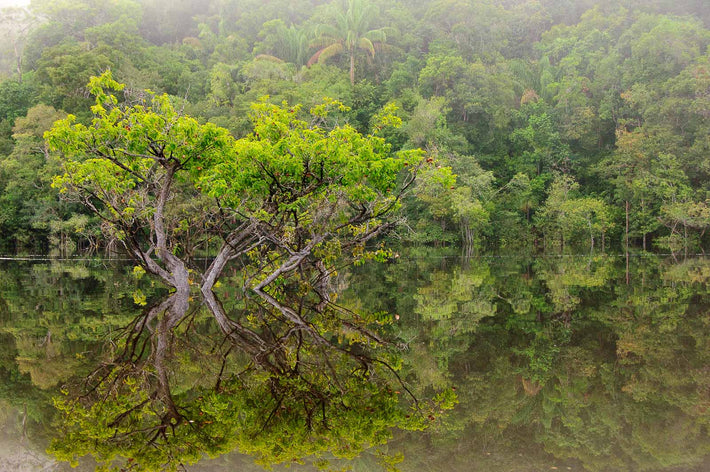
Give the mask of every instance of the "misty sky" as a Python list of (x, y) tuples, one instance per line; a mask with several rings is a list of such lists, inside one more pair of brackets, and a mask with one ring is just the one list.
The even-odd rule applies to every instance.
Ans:
[(30, 1), (30, 0), (0, 0), (0, 8), (11, 6), (29, 5)]

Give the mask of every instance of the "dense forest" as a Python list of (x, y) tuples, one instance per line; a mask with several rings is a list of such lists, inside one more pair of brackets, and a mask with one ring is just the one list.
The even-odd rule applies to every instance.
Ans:
[(64, 253), (111, 246), (98, 217), (72, 199), (62, 198), (54, 177), (63, 173), (62, 155), (45, 143), (44, 134), (56, 120), (75, 114), (78, 123), (90, 123), (93, 100), (87, 85), (91, 77), (108, 71), (138, 97), (146, 89), (169, 94), (184, 114), (227, 129), (236, 139), (251, 133), (250, 107), (264, 98), (273, 104), (302, 104), (306, 111), (327, 97), (344, 103), (342, 118), (363, 135), (372, 132), (384, 110), (394, 113), (403, 124), (382, 134), (394, 150), (424, 149), (442, 167), (450, 167), (457, 177), (453, 186), (428, 185), (425, 178), (405, 198), (406, 225), (396, 235), (408, 242), (506, 250), (527, 249), (558, 251), (608, 247), (693, 252), (707, 246), (710, 221), (710, 12), (704, 0), (334, 0), (175, 0), (33, 0), (28, 8), (4, 8), (0, 13), (0, 29), (7, 40), (0, 44), (0, 236), (3, 252), (56, 251)]

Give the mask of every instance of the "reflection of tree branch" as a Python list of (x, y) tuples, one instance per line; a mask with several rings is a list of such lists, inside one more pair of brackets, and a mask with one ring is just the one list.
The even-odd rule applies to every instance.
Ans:
[(126, 417), (132, 412), (140, 408), (151, 400), (148, 398), (136, 405), (126, 410), (118, 415), (114, 420), (107, 424), (108, 427), (113, 428), (119, 426), (121, 421)]
[[(127, 333), (127, 337), (123, 343), (123, 351), (110, 362), (99, 366), (87, 376), (84, 383), (85, 387), (89, 385), (94, 378), (101, 372), (104, 374), (79, 398), (87, 398), (108, 380), (114, 371), (115, 366), (122, 366), (121, 372), (113, 380), (113, 384), (123, 378), (121, 374), (123, 370), (136, 368), (135, 362), (143, 357), (144, 352), (151, 337), (144, 337), (140, 352), (136, 355), (137, 345), (147, 325), (153, 318), (161, 308), (165, 307), (167, 300), (158, 305), (150, 308), (137, 317), (124, 328), (120, 331)], [(128, 364), (131, 367), (125, 367), (124, 364)]]
[(146, 329), (150, 330), (149, 325), (161, 312), (164, 313), (168, 310), (172, 303), (172, 295), (162, 302), (150, 308), (133, 323), (133, 326), (139, 325), (138, 329), (130, 329), (128, 332), (128, 338), (125, 340), (123, 353), (119, 356), (118, 360), (136, 360), (142, 358), (149, 339), (145, 338), (140, 352), (136, 356), (136, 349), (142, 333)]
[(218, 325), (223, 333), (232, 340), (232, 342), (250, 355), (260, 357), (268, 350), (268, 345), (258, 334), (246, 328), (228, 317), (221, 303), (216, 297), (214, 293), (210, 290), (203, 294), (205, 303), (214, 317)]
[(283, 402), (284, 397), (283, 396), (278, 399), (276, 406), (274, 407), (264, 423), (263, 424), (259, 431), (253, 435), (252, 439), (254, 439), (264, 432), (269, 423), (276, 413), (281, 406)]
[[(269, 444), (274, 434), (288, 424), (299, 424), (307, 439), (311, 435), (331, 448), (340, 442), (360, 441), (343, 435), (341, 426), (330, 423), (347, 420), (347, 428), (360, 428), (362, 414), (376, 414), (378, 407), (391, 403), (395, 394), (389, 387), (398, 384), (410, 395), (419, 410), (419, 402), (386, 359), (378, 359), (367, 349), (373, 345), (392, 346), (380, 335), (368, 329), (359, 315), (329, 302), (320, 311), (313, 307), (320, 296), (309, 281), (317, 270), (322, 290), (326, 290), (326, 264), (308, 260), (318, 242), (312, 240), (288, 257), (255, 288), (257, 295), (243, 309), (256, 314), (256, 327), (240, 323), (225, 307), (212, 290), (202, 290), (204, 305), (215, 320), (227, 346), (216, 344), (207, 350), (194, 349), (195, 354), (209, 356), (215, 377), (195, 382), (189, 390), (175, 388), (171, 357), (177, 346), (177, 334), (196, 329), (198, 323), (180, 323), (188, 318), (187, 292), (180, 290), (144, 312), (120, 331), (124, 339), (114, 360), (95, 371), (101, 378), (85, 396), (88, 401), (76, 406), (81, 418), (97, 418), (97, 431), (83, 436), (106, 450), (126, 451), (124, 457), (143, 457), (150, 461), (157, 454), (166, 465), (181, 462), (194, 442), (211, 450), (241, 441)], [(255, 408), (247, 414), (264, 420), (242, 424), (228, 408)], [(385, 429), (396, 425), (403, 417), (383, 408), (379, 420)], [(366, 336), (367, 342), (348, 344), (333, 337), (344, 332)], [(248, 359), (240, 368), (229, 367), (236, 350), (244, 353)], [(291, 284), (266, 286), (280, 277), (292, 277), (298, 289), (293, 293)], [(279, 457), (284, 454), (271, 451), (263, 454)], [(337, 328), (331, 333), (325, 330), (332, 324)], [(137, 377), (138, 384), (124, 382)], [(296, 448), (301, 455), (312, 452)], [(73, 415), (70, 404), (64, 412)], [(376, 437), (369, 430), (364, 437)], [(200, 338), (190, 335), (190, 343)]]
[(217, 376), (217, 380), (214, 389), (215, 391), (219, 391), (221, 386), (222, 378), (223, 375), (227, 364), (227, 360), (230, 353), (232, 349), (231, 346), (223, 356), (221, 367), (218, 375)]
[(371, 361), (379, 363), (385, 366), (395, 377), (400, 385), (410, 396), (413, 400), (415, 404), (416, 409), (420, 412), (419, 402), (417, 398), (410, 390), (406, 385), (397, 372), (393, 367), (386, 362), (380, 359), (374, 358)]
[[(384, 339), (372, 331), (360, 325), (353, 322), (342, 319), (338, 321), (343, 325), (358, 332), (363, 335), (381, 345), (391, 345), (392, 343)], [(351, 316), (357, 320), (362, 318), (357, 313), (341, 305), (334, 303), (329, 303), (328, 307), (334, 310)]]

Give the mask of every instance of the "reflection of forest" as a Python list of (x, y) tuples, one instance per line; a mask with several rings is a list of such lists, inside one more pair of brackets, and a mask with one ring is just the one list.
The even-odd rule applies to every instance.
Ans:
[[(150, 287), (136, 287), (137, 281), (126, 283), (125, 299), (147, 306), (137, 314), (117, 318), (122, 324), (87, 339), (102, 347), (84, 375), (74, 375), (71, 364), (63, 376), (46, 366), (66, 358), (51, 325), (33, 334), (15, 337), (16, 351), (35, 349), (34, 355), (10, 355), (8, 361), (22, 373), (28, 358), (42, 375), (31, 374), (32, 382), (42, 390), (64, 380), (60, 395), (53, 391), (56, 430), (49, 449), (58, 459), (73, 463), (88, 454), (101, 464), (134, 470), (176, 470), (188, 464), (236, 450), (251, 455), (262, 465), (298, 462), (308, 458), (323, 466), (331, 459), (351, 459), (367, 448), (372, 448), (383, 466), (400, 461), (399, 456), (375, 449), (391, 438), (392, 429), (423, 430), (456, 401), (452, 391), (438, 393), (434, 398), (414, 397), (400, 375), (402, 345), (385, 339), (389, 317), (382, 314), (367, 315), (330, 303), (324, 304), (296, 275), (269, 292), (273, 300), (266, 304), (230, 293), (232, 284), (224, 284), (220, 294), (206, 293), (202, 305), (193, 301), (190, 293), (178, 290), (163, 296), (147, 296)], [(59, 270), (58, 286), (72, 286), (71, 277)], [(13, 292), (9, 298), (21, 305), (24, 298)], [(38, 383), (36, 379), (54, 376), (55, 380)], [(17, 283), (16, 292), (22, 291), (26, 285)], [(8, 319), (14, 318), (8, 305)]]
[(707, 312), (709, 260), (697, 259), (675, 264), (653, 258), (632, 260), (631, 284), (625, 285), (624, 261), (602, 257), (579, 257), (526, 260), (484, 258), (466, 261), (415, 256), (398, 264), (375, 268), (378, 284), (351, 286), (351, 294), (367, 309), (391, 310), (400, 314), (401, 336), (411, 341), (407, 363), (418, 389), (455, 385), (461, 402), (456, 413), (446, 420), (440, 433), (429, 435), (429, 443), (404, 442), (406, 470), (548, 470), (552, 467), (592, 470), (666, 470), (707, 465), (710, 443), (707, 427), (710, 416), (710, 317)]
[[(403, 459), (400, 470), (568, 470), (702, 470), (708, 466), (710, 405), (710, 317), (707, 310), (710, 261), (695, 258), (678, 264), (653, 258), (631, 259), (630, 284), (626, 284), (625, 261), (603, 257), (561, 258), (533, 260), (432, 258), (413, 251), (394, 264), (367, 265), (340, 274), (336, 285), (344, 289), (338, 299), (353, 323), (356, 314), (369, 314), (363, 324), (348, 325), (333, 314), (308, 319), (321, 336), (292, 335), (286, 322), (267, 323), (274, 315), (243, 316), (245, 301), (235, 298), (226, 280), (217, 293), (231, 336), (251, 336), (251, 348), (238, 348), (209, 310), (190, 310), (166, 331), (159, 328), (171, 318), (150, 310), (161, 298), (146, 280), (135, 281), (129, 267), (113, 271), (91, 264), (5, 264), (0, 275), (0, 411), (8, 412), (0, 420), (29, 444), (47, 444), (61, 415), (50, 406), (61, 384), (69, 386), (69, 394), (90, 392), (64, 417), (70, 441), (54, 442), (57, 453), (97, 451), (107, 457), (120, 447), (126, 456), (143, 454), (145, 465), (164, 463), (171, 456), (191, 463), (204, 455), (220, 455), (236, 448), (266, 462), (288, 462), (310, 456), (350, 459), (369, 445), (387, 442), (393, 427), (401, 428), (387, 444), (349, 463), (356, 470), (372, 470)], [(441, 416), (428, 398), (455, 387), (460, 403), (452, 413)], [(246, 459), (228, 455), (194, 469), (229, 470)], [(375, 328), (374, 335), (408, 342), (408, 350), (366, 339), (365, 330)], [(422, 401), (425, 416), (411, 415), (404, 386)], [(270, 352), (260, 359), (249, 350), (261, 340)], [(137, 318), (138, 288), (149, 303)], [(152, 331), (135, 329), (153, 313)], [(400, 386), (396, 377), (378, 358), (395, 368), (404, 385)], [(71, 380), (91, 374), (86, 385)], [(97, 357), (98, 346), (114, 346)], [(428, 425), (427, 432), (406, 432)], [(113, 398), (110, 408), (99, 398)]]

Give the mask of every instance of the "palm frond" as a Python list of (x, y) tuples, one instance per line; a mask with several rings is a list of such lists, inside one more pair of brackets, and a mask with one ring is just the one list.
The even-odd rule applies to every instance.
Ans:
[(308, 61), (306, 65), (309, 67), (316, 63), (316, 62), (321, 63), (334, 56), (339, 54), (343, 52), (343, 47), (342, 43), (336, 43), (325, 47), (316, 52)]
[(373, 42), (385, 42), (387, 37), (386, 33), (385, 33), (384, 29), (378, 29), (376, 30), (371, 30), (365, 33), (362, 37), (368, 39)]
[(322, 36), (316, 38), (309, 43), (311, 47), (319, 48), (323, 48), (332, 45), (330, 44), (338, 43), (342, 42), (342, 39), (328, 36)]
[(358, 43), (358, 48), (359, 48), (368, 52), (371, 57), (374, 57), (375, 53), (375, 48), (372, 42), (368, 39), (364, 37), (361, 37)]
[(344, 49), (342, 43), (336, 43), (322, 49), (319, 56), (318, 60), (319, 64), (324, 62), (330, 58), (342, 53)]
[(317, 38), (320, 37), (342, 38), (342, 29), (333, 26), (329, 24), (318, 24), (315, 29), (315, 35)]

